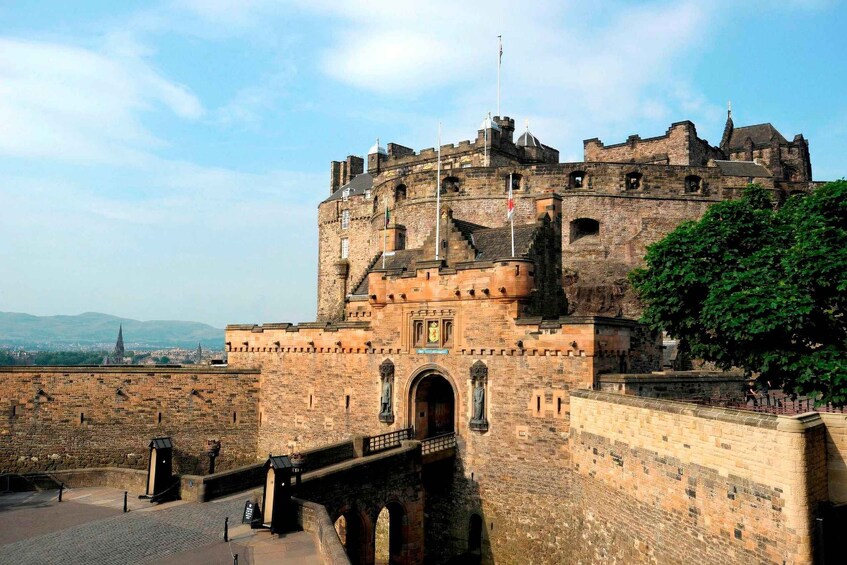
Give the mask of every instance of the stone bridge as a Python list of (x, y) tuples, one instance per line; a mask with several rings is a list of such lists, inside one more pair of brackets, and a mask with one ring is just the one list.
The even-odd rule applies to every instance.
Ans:
[[(304, 452), (303, 470), (299, 484), (294, 488), (295, 498), (301, 507), (300, 524), (316, 532), (324, 554), (330, 562), (349, 562), (355, 564), (375, 563), (378, 536), (388, 546), (387, 562), (393, 564), (415, 564), (424, 562), (424, 498), (423, 473), (426, 465), (455, 455), (456, 443), (455, 434), (450, 433), (419, 441), (408, 439), (414, 436), (410, 428), (376, 436), (357, 436), (352, 441)], [(324, 507), (323, 524), (313, 516), (306, 519), (308, 503)], [(378, 518), (385, 509), (388, 513), (388, 531), (377, 532)]]

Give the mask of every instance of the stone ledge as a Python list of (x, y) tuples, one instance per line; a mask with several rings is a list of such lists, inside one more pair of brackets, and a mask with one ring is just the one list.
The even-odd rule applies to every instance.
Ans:
[(200, 365), (180, 365), (158, 366), (128, 365), (114, 365), (100, 366), (0, 366), (0, 373), (135, 373), (168, 374), (174, 373), (181, 374), (214, 374), (218, 375), (233, 374), (259, 374), (261, 370), (247, 368), (241, 369)]

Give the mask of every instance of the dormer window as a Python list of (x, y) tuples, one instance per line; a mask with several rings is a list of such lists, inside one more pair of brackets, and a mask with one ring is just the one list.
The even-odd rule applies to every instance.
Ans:
[(350, 191), (350, 187), (346, 188), (342, 191), (342, 201), (346, 201), (349, 199)]
[(625, 179), (625, 183), (626, 190), (638, 190), (641, 188), (642, 174), (638, 172), (631, 172), (626, 175)]
[(586, 175), (584, 171), (575, 171), (569, 174), (569, 183), (568, 187), (571, 189), (579, 189), (585, 187), (585, 179)]

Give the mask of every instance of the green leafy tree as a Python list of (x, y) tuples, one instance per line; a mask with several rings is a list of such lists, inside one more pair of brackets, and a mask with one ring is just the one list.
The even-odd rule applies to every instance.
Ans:
[(631, 282), (646, 306), (642, 320), (655, 330), (664, 330), (684, 343), (692, 355), (715, 363), (722, 368), (740, 367), (763, 382), (782, 387), (789, 392), (813, 396), (821, 402), (847, 405), (847, 249), (847, 181), (842, 180), (821, 186), (807, 196), (794, 196), (775, 211), (767, 190), (752, 184), (741, 199), (714, 204), (699, 221), (684, 223), (662, 240), (649, 247), (645, 258), (646, 266), (630, 274)]

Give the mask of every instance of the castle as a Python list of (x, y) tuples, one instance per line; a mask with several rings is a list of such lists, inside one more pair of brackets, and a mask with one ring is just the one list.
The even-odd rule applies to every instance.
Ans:
[[(813, 188), (808, 144), (801, 134), (789, 142), (770, 123), (736, 128), (730, 115), (719, 147), (699, 138), (693, 122), (675, 122), (662, 136), (606, 145), (596, 138), (584, 141), (584, 162), (558, 163), (559, 153), (526, 130), (515, 140), (514, 119), (500, 116), (484, 120), (474, 140), (416, 152), (399, 144), (375, 145), (365, 159), (354, 156), (332, 163), (329, 195), (319, 206), (318, 320), (299, 324), (229, 325), (226, 332), (229, 367), (222, 369), (111, 369), (105, 389), (68, 370), (5, 371), (13, 407), (7, 430), (38, 421), (45, 431), (63, 427), (61, 415), (44, 416), (44, 400), (13, 400), (35, 387), (57, 399), (87, 382), (88, 396), (111, 406), (114, 383), (121, 383), (127, 397), (151, 395), (156, 399), (120, 416), (144, 422), (126, 431), (168, 433), (190, 447), (198, 430), (219, 435), (242, 464), (271, 453), (289, 453), (342, 443), (355, 434), (375, 435), (410, 429), (413, 438), (455, 437), (455, 457), (424, 469), (425, 496), (405, 508), (393, 562), (441, 562), (470, 551), (486, 562), (758, 562), (811, 563), (821, 546), (814, 538), (823, 505), (847, 502), (844, 454), (847, 449), (847, 421), (843, 414), (762, 415), (671, 400), (740, 394), (745, 385), (740, 376), (705, 372), (663, 374), (661, 339), (635, 322), (641, 309), (625, 279), (649, 246), (686, 220), (699, 218), (712, 203), (737, 197), (750, 181), (770, 189), (777, 199)], [(372, 539), (379, 505), (363, 502), (327, 504), (330, 519), (357, 525), (362, 539)], [(103, 447), (92, 433), (87, 440), (105, 462), (122, 448)], [(18, 463), (28, 448), (13, 441), (0, 455)], [(393, 507), (404, 506), (401, 490), (387, 495)], [(117, 421), (109, 411), (102, 416), (104, 427)], [(364, 556), (347, 545), (354, 563)]]

